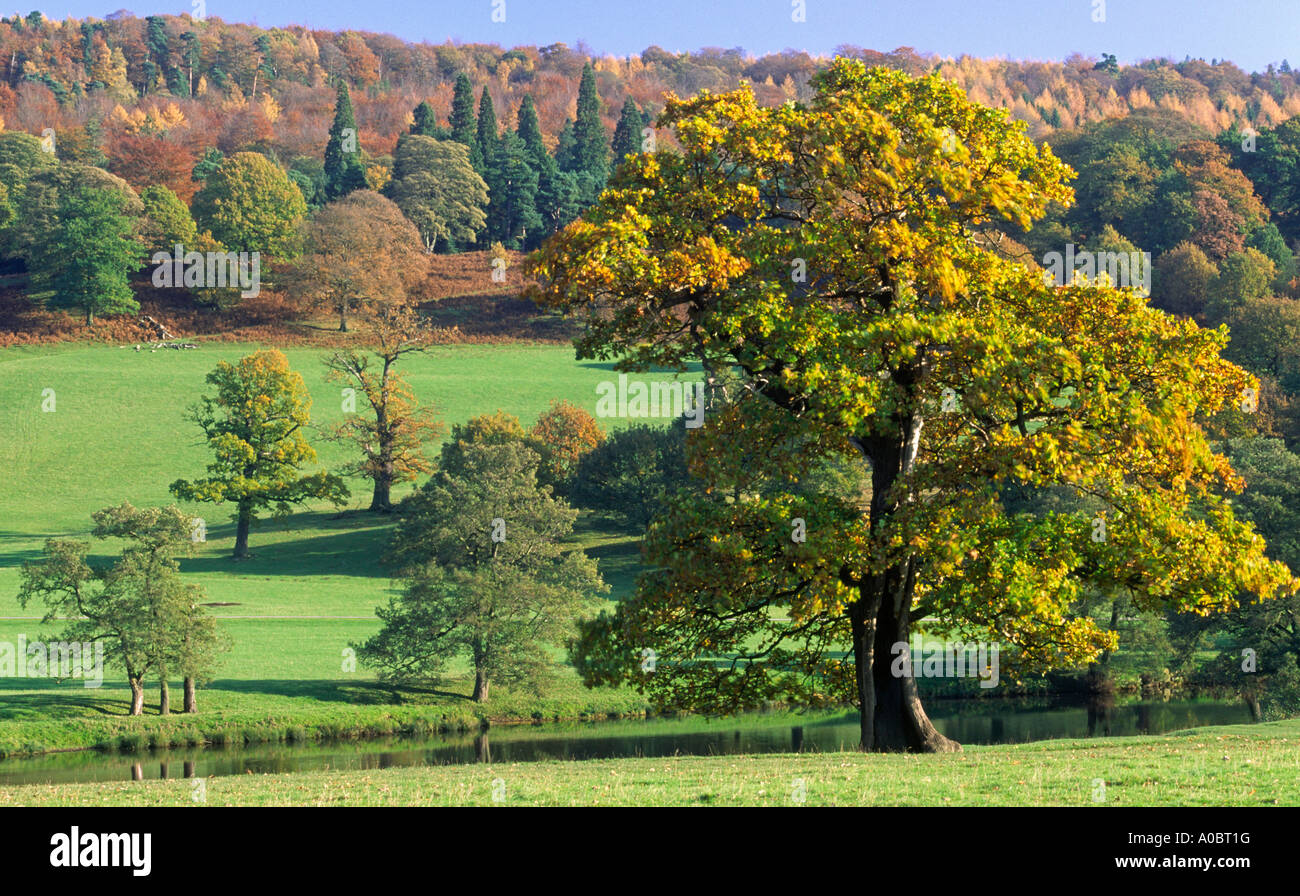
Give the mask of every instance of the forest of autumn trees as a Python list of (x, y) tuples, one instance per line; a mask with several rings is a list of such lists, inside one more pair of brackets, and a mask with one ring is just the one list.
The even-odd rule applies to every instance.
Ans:
[[(178, 167), (180, 150), (196, 160), (212, 145), (227, 153), (251, 147), (275, 153), (287, 166), (300, 156), (321, 157), (332, 119), (336, 82), (352, 89), (360, 145), (374, 157), (390, 155), (423, 101), (442, 122), (450, 116), (457, 74), (465, 73), (477, 94), (486, 87), (499, 122), (512, 125), (525, 96), (532, 95), (544, 141), (553, 151), (567, 122), (574, 118), (581, 67), (592, 60), (604, 127), (612, 134), (627, 99), (653, 115), (661, 111), (666, 91), (687, 97), (703, 89), (726, 90), (747, 79), (763, 104), (809, 98), (808, 78), (827, 61), (795, 50), (756, 58), (740, 49), (709, 48), (677, 55), (653, 46), (632, 57), (599, 56), (584, 46), (519, 47), (508, 50), (492, 45), (410, 44), (390, 35), (320, 31), (297, 26), (269, 29), (183, 15), (139, 18), (122, 11), (101, 20), (49, 20), (37, 13), (0, 20), (0, 114), (8, 127), (40, 134), (50, 127), (68, 153), (89, 161), (104, 152), (117, 168), (128, 169), (149, 151), (165, 153), (168, 165)], [(1148, 107), (1169, 109), (1214, 132), (1236, 125), (1272, 126), (1300, 112), (1300, 83), (1288, 65), (1251, 75), (1222, 60), (1155, 61), (1127, 67), (1077, 56), (1062, 62), (1016, 62), (965, 57), (948, 61), (902, 48), (888, 54), (845, 45), (836, 52), (916, 74), (934, 70), (961, 85), (975, 101), (1006, 108), (1030, 123), (1032, 137)]]

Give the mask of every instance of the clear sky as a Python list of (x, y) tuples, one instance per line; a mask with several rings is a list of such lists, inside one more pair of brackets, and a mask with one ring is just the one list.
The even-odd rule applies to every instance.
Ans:
[[(354, 29), (390, 33), (407, 40), (486, 42), (504, 46), (586, 42), (596, 53), (635, 54), (655, 43), (671, 51), (738, 46), (757, 55), (792, 47), (821, 55), (844, 43), (887, 51), (903, 45), (940, 55), (1059, 60), (1076, 51), (1090, 56), (1113, 52), (1124, 63), (1157, 56), (1227, 58), (1248, 70), (1260, 70), (1289, 56), (1292, 65), (1300, 64), (1300, 0), (634, 0), (374, 0), (205, 0), (207, 15), (269, 27), (296, 24), (330, 30)], [(111, 0), (15, 0), (23, 13), (38, 8), (48, 17), (102, 18), (120, 7)], [(116, 0), (137, 15), (191, 12), (191, 0)], [(792, 21), (794, 3), (805, 6), (805, 22)], [(494, 3), (505, 6), (505, 22), (493, 22)]]

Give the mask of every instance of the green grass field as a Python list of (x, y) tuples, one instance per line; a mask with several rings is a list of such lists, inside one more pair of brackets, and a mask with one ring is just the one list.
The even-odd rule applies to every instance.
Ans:
[[(1133, 737), (1094, 741), (1064, 740), (1012, 746), (967, 747), (961, 754), (936, 755), (784, 754), (495, 764), (218, 777), (204, 782), (205, 806), (285, 805), (338, 806), (376, 805), (633, 806), (723, 805), (734, 806), (1056, 805), (1065, 806), (1300, 806), (1300, 719), (1263, 725), (1205, 728), (1159, 737)], [(18, 806), (195, 806), (195, 781), (174, 779), (100, 784), (38, 785), (3, 788), (7, 803)]]
[[(48, 537), (88, 537), (91, 512), (126, 500), (138, 506), (172, 503), (167, 487), (174, 479), (202, 475), (208, 456), (198, 428), (183, 415), (206, 387), (204, 377), (220, 360), (233, 361), (259, 346), (211, 342), (192, 350), (135, 351), (128, 347), (76, 344), (0, 350), (0, 466), (6, 478), (0, 493), (0, 642), (54, 634), (55, 626), (39, 626), (40, 606), (21, 609), (16, 601), (21, 563), (37, 558)], [(221, 727), (262, 726), (268, 716), (322, 724), (384, 725), (382, 704), (365, 669), (343, 671), (343, 649), (377, 630), (374, 608), (387, 600), (392, 584), (377, 562), (393, 522), (364, 512), (370, 498), (366, 480), (353, 480), (350, 507), (306, 506), (285, 520), (267, 520), (252, 532), (252, 560), (232, 562), (233, 528), (227, 506), (188, 504), (183, 509), (207, 520), (207, 542), (181, 564), (185, 576), (202, 587), (234, 643), (211, 686), (200, 694), (201, 718)], [(501, 409), (529, 424), (557, 397), (596, 411), (597, 382), (615, 377), (610, 365), (575, 361), (570, 347), (533, 345), (437, 347), (403, 361), (403, 369), (423, 404), (431, 404), (446, 425)], [(75, 682), (0, 680), (0, 753), (81, 746), (143, 732), (167, 737), (174, 720), (124, 720), (127, 691), (115, 678), (96, 691)], [(643, 704), (629, 695), (584, 691), (569, 673), (554, 697), (544, 702), (500, 692), (487, 713), (498, 718), (637, 711)], [(631, 588), (638, 565), (636, 539), (583, 524), (576, 542), (593, 553), (616, 598)], [(313, 423), (327, 427), (343, 417), (341, 387), (324, 381), (323, 349), (287, 349), (291, 366), (303, 375), (313, 399)], [(453, 693), (429, 695), (425, 700), (447, 718), (472, 718), (462, 698)], [(313, 437), (323, 467), (337, 466), (344, 458), (343, 447)], [(627, 422), (603, 419), (606, 428)]]

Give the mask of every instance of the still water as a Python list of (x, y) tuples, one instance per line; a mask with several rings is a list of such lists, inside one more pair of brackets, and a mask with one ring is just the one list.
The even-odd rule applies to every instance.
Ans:
[[(0, 785), (105, 781), (378, 768), (406, 766), (691, 755), (786, 752), (825, 752), (853, 750), (858, 742), (857, 713), (813, 714), (770, 713), (715, 719), (612, 721), (539, 726), (496, 727), (489, 733), (406, 739), (393, 738), (308, 744), (189, 748), (125, 755), (88, 751), (0, 761)], [(1154, 734), (1191, 727), (1249, 722), (1249, 713), (1240, 701), (1196, 701), (1140, 702), (1105, 707), (1008, 701), (934, 701), (926, 707), (938, 730), (964, 744), (1018, 743), (1045, 739)]]

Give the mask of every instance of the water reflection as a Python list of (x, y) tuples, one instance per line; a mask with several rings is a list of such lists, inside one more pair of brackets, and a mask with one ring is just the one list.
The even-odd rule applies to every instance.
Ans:
[[(85, 752), (0, 761), (0, 784), (51, 783), (168, 778), (179, 763), (184, 778), (335, 769), (368, 769), (426, 765), (510, 763), (527, 761), (752, 753), (850, 751), (856, 749), (860, 732), (855, 712), (829, 714), (759, 714), (719, 720), (694, 719), (577, 723), (565, 726), (502, 728), (477, 733), (411, 740), (392, 739), (311, 744), (192, 748), (152, 753), (147, 758)], [(1240, 701), (1172, 701), (1117, 705), (1113, 695), (1100, 695), (1080, 705), (1033, 704), (1022, 701), (935, 701), (927, 708), (939, 732), (966, 744), (1015, 743), (1054, 738), (1152, 734), (1210, 724), (1233, 724), (1251, 721), (1249, 711)]]
[[(1104, 736), (1111, 736), (1111, 725), (1112, 717), (1115, 706), (1115, 696), (1112, 692), (1091, 693), (1086, 700), (1087, 718), (1087, 733), (1089, 737)], [(1147, 733), (1150, 725), (1150, 715), (1145, 716), (1146, 728), (1142, 727), (1142, 717), (1139, 713), (1137, 727), (1139, 733)]]

